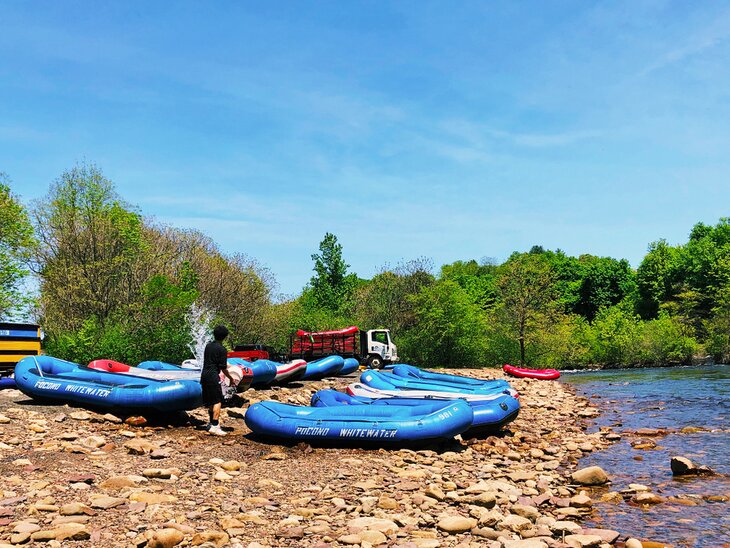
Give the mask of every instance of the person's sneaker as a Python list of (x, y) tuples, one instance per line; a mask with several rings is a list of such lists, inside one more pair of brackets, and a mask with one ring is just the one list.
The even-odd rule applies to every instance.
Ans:
[(219, 426), (221, 425), (213, 425), (215, 426), (211, 426), (208, 430), (208, 432), (214, 435), (223, 436), (227, 435), (227, 433)]

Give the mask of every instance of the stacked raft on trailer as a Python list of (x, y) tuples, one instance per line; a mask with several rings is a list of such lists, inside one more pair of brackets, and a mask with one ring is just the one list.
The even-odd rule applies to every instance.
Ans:
[(381, 406), (304, 407), (269, 401), (256, 403), (247, 410), (245, 421), (248, 427), (258, 436), (289, 442), (309, 442), (350, 443), (380, 445), (394, 443), (409, 443), (448, 439), (467, 430), (473, 422), (473, 411), (467, 402), (458, 400), (441, 402), (440, 406), (387, 407)]
[[(473, 422), (465, 434), (472, 435), (495, 432), (516, 418), (519, 412), (520, 406), (518, 400), (506, 394), (498, 394), (493, 399), (468, 401), (473, 410)], [(393, 397), (371, 397), (353, 396), (333, 390), (320, 390), (312, 396), (311, 403), (312, 407), (333, 407), (369, 405), (374, 406), (389, 406), (393, 408), (421, 406), (421, 409), (435, 411), (443, 406), (443, 400), (419, 398)]]
[(34, 398), (99, 407), (117, 409), (121, 411), (154, 410), (166, 412), (194, 409), (202, 404), (201, 385), (197, 382), (186, 380), (159, 380), (93, 370), (74, 363), (46, 356), (24, 358), (15, 367), (15, 378), (17, 387), (25, 394)]

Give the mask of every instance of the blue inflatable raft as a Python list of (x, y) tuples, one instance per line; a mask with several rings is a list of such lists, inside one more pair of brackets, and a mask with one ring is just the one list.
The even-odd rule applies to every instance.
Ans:
[(505, 379), (487, 380), (482, 380), (464, 376), (432, 372), (406, 364), (395, 364), (391, 372), (397, 376), (407, 379), (413, 379), (426, 382), (436, 382), (440, 384), (448, 384), (458, 388), (490, 389), (496, 387), (510, 388), (509, 383)]
[(342, 376), (347, 375), (356, 371), (359, 369), (360, 364), (358, 360), (354, 358), (347, 358), (344, 360), (344, 364), (341, 370), (338, 372), (338, 376)]
[(0, 377), (0, 389), (11, 388), (15, 388), (16, 384), (14, 378), (10, 377)]
[(406, 378), (392, 373), (385, 373), (377, 371), (364, 371), (360, 378), (361, 383), (382, 390), (417, 390), (433, 392), (450, 392), (467, 395), (491, 395), (501, 393), (508, 393), (514, 396), (517, 394), (506, 381), (478, 381), (478, 384), (471, 385), (446, 381), (430, 380), (425, 380), (415, 377)]
[(469, 404), (461, 400), (443, 402), (438, 406), (413, 406), (409, 407), (371, 406), (305, 407), (266, 401), (254, 404), (246, 411), (245, 422), (255, 435), (294, 442), (312, 441), (380, 445), (394, 443), (409, 443), (449, 439), (467, 430), (473, 422), (473, 412)]
[(18, 389), (27, 395), (35, 398), (107, 408), (113, 408), (122, 411), (137, 411), (143, 409), (168, 412), (194, 409), (202, 404), (201, 386), (198, 382), (183, 380), (158, 380), (98, 371), (48, 356), (31, 356), (21, 360), (15, 367), (15, 379)]
[(277, 373), (277, 363), (269, 360), (261, 359), (251, 362), (249, 362), (241, 358), (228, 358), (227, 362), (230, 364), (241, 365), (245, 366), (251, 369), (253, 373), (253, 380), (250, 387), (261, 387), (266, 386), (272, 383), (276, 377)]
[[(518, 400), (506, 394), (500, 394), (495, 399), (476, 401), (467, 401), (473, 412), (473, 422), (465, 434), (473, 436), (478, 434), (495, 432), (516, 418), (519, 412), (520, 405)], [(311, 402), (312, 407), (328, 407), (368, 405), (376, 406), (407, 407), (420, 406), (424, 410), (428, 408), (432, 412), (443, 407), (443, 400), (438, 400), (418, 398), (402, 398), (396, 397), (372, 398), (353, 396), (333, 390), (321, 390), (312, 395)]]
[(334, 376), (338, 374), (344, 366), (345, 361), (341, 356), (333, 355), (315, 361), (309, 362), (303, 379), (306, 380), (320, 379), (329, 376)]

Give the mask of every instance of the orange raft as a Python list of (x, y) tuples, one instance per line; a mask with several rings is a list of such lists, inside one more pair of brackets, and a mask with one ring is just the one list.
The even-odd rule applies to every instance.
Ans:
[(535, 369), (521, 368), (506, 364), (503, 367), (504, 372), (515, 377), (524, 378), (529, 378), (545, 380), (551, 380), (558, 379), (560, 375), (559, 371), (552, 369)]

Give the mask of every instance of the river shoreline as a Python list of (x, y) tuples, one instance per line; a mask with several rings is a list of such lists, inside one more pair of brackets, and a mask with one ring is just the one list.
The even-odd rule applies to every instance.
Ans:
[[(290, 447), (271, 445), (252, 440), (241, 418), (246, 409), (224, 409), (224, 426), (233, 429), (227, 438), (212, 437), (199, 428), (205, 417), (201, 409), (190, 413), (187, 424), (134, 427), (121, 422), (118, 418), (64, 406), (37, 405), (15, 390), (0, 393), (0, 547), (33, 542), (46, 546), (77, 545), (170, 546), (181, 545), (256, 547), (265, 546), (396, 546), (412, 548), (485, 546), (514, 548), (622, 545), (627, 535), (608, 529), (583, 529), (581, 523), (607, 489), (579, 485), (572, 477), (582, 457), (609, 446), (622, 436), (608, 427), (589, 433), (598, 409), (569, 386), (559, 382), (509, 378), (511, 384), (520, 392), (522, 408), (519, 417), (499, 436), (455, 442), (417, 450), (318, 448), (303, 444)], [(324, 388), (342, 388), (353, 379), (330, 379), (244, 393), (249, 402), (268, 399), (307, 405), (313, 391)], [(453, 370), (457, 373), (484, 378), (503, 378), (500, 370)]]

